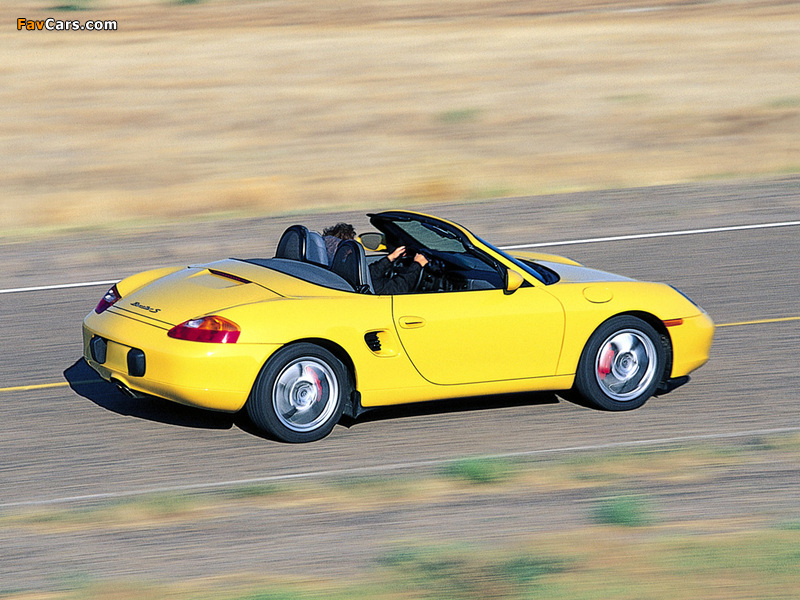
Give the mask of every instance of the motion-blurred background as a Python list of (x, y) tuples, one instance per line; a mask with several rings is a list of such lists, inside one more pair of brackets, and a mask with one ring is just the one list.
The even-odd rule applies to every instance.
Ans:
[[(34, 0), (0, 5), (0, 154), (2, 158), (0, 207), (4, 231), (184, 218), (209, 214), (234, 215), (399, 205), (793, 173), (800, 170), (800, 16), (797, 3), (778, 0), (688, 2), (684, 0), (562, 0), (489, 2), (484, 0), (340, 0)], [(117, 31), (18, 31), (17, 19), (116, 20)]]
[[(5, 335), (0, 351), (0, 597), (4, 600), (120, 600), (146, 598), (249, 600), (525, 600), (737, 600), (797, 598), (800, 585), (800, 423), (797, 418), (798, 276), (800, 189), (800, 6), (795, 0), (148, 0), (12, 0), (0, 2), (0, 322)], [(231, 256), (270, 256), (282, 229), (299, 221), (317, 230), (341, 218), (364, 230), (367, 210), (412, 205), (458, 221), (498, 245), (731, 226), (735, 231), (553, 248), (590, 266), (676, 285), (705, 307), (719, 325), (711, 360), (688, 385), (629, 414), (594, 412), (552, 394), (468, 399), (371, 413), (302, 448), (262, 439), (242, 415), (225, 417), (154, 399), (132, 400), (94, 378), (81, 358), (80, 322), (108, 288), (98, 282), (169, 264), (190, 264)], [(18, 21), (116, 21), (115, 31), (17, 30)]]

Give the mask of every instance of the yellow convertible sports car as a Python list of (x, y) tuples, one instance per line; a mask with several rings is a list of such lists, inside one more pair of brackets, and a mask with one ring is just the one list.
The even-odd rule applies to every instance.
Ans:
[[(642, 282), (585, 267), (567, 258), (526, 252), (506, 254), (453, 222), (417, 213), (399, 210), (368, 215), (377, 231), (340, 243), (330, 262), (322, 236), (296, 224), (282, 235), (274, 258), (230, 259), (197, 266), (163, 268), (131, 276), (113, 286), (83, 322), (84, 358), (100, 375), (134, 396), (149, 394), (197, 407), (233, 413), (245, 407), (253, 423), (272, 437), (289, 442), (308, 442), (327, 436), (344, 413), (354, 417), (373, 407), (430, 400), (527, 391), (574, 390), (589, 403), (606, 410), (630, 410), (688, 380), (688, 374), (707, 361), (715, 327), (706, 313), (682, 293), (666, 284)], [(416, 252), (429, 260), (412, 281), (408, 294), (375, 295), (368, 265), (402, 245), (407, 253), (390, 264), (388, 276), (406, 274)]]

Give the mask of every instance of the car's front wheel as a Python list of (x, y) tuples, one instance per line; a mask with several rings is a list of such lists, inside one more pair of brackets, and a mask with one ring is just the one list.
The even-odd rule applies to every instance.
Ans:
[(630, 410), (642, 406), (655, 392), (663, 377), (666, 366), (666, 352), (658, 332), (650, 325), (637, 317), (623, 315), (612, 318), (600, 326), (588, 340), (580, 359), (575, 381), (575, 389), (587, 400), (602, 409), (616, 411)]
[(350, 386), (345, 367), (339, 359), (326, 349), (310, 343), (297, 343), (283, 348), (273, 355), (259, 374), (246, 405), (248, 415), (256, 426), (279, 440), (294, 443), (315, 441), (328, 435), (341, 417), (345, 398), (350, 392)]

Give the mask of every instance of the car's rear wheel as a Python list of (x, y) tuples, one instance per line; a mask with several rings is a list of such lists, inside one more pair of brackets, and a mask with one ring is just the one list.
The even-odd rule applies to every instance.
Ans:
[(315, 441), (328, 435), (341, 417), (345, 398), (350, 392), (350, 386), (345, 367), (339, 359), (326, 349), (310, 343), (297, 343), (283, 348), (273, 355), (259, 374), (246, 405), (248, 414), (255, 425), (278, 440), (295, 443)]
[(592, 334), (583, 351), (576, 374), (575, 387), (581, 396), (593, 404), (605, 410), (619, 411), (635, 409), (643, 405), (653, 394), (662, 380), (667, 360), (667, 355), (660, 336), (652, 326), (637, 317), (622, 315), (611, 319), (603, 324)]

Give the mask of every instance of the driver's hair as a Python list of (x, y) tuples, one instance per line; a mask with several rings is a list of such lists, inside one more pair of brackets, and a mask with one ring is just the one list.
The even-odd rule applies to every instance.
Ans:
[(345, 240), (355, 239), (356, 235), (356, 232), (354, 228), (351, 224), (340, 222), (323, 230), (323, 236), (330, 236)]

